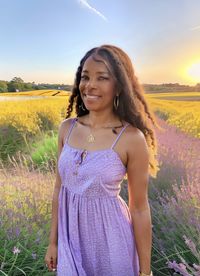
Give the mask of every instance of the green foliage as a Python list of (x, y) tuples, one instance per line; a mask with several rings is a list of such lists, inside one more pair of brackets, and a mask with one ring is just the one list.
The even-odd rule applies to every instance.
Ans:
[(18, 91), (22, 91), (24, 87), (24, 82), (21, 78), (17, 77), (14, 77), (8, 84), (8, 91), (11, 92), (16, 92), (18, 89)]
[(8, 91), (7, 82), (5, 81), (0, 81), (0, 93), (3, 92), (7, 92)]
[[(44, 257), (46, 249), (47, 241), (47, 236), (45, 232), (41, 235), (40, 241), (40, 245), (35, 242), (37, 240), (36, 231), (32, 232), (32, 235), (24, 231), (20, 236), (12, 239), (4, 238), (4, 244), (1, 244), (0, 255), (0, 262), (1, 264), (0, 275), (11, 275), (15, 276), (30, 275), (34, 276), (43, 275), (54, 275), (53, 273), (47, 272), (44, 262)], [(13, 253), (14, 249), (18, 249), (19, 253)]]
[(32, 161), (35, 166), (40, 168), (42, 170), (48, 170), (50, 166), (51, 167), (55, 168), (57, 159), (57, 137), (54, 133), (53, 131), (50, 132), (50, 136), (47, 132), (42, 140), (42, 141), (35, 142), (32, 146), (34, 149), (32, 153), (31, 154)]
[(0, 193), (1, 195), (0, 204), (4, 207), (0, 209), (0, 237), (0, 275), (15, 276), (30, 275), (28, 276), (49, 275), (54, 275), (54, 273), (50, 273), (45, 266), (44, 258), (48, 243), (49, 231), (50, 223), (51, 203), (49, 199), (52, 197), (52, 193), (53, 183), (51, 177), (47, 176), (43, 178), (40, 173), (36, 173), (36, 171), (27, 171), (25, 166), (23, 166), (23, 170), (21, 171), (19, 164), (15, 163), (15, 170), (14, 174), (7, 174), (6, 169), (4, 172), (0, 171), (0, 180), (1, 178)]
[(35, 88), (35, 84), (33, 83), (26, 83), (19, 77), (14, 77), (11, 81), (7, 83), (7, 87), (9, 92), (24, 91), (28, 91), (36, 89)]
[(22, 134), (14, 127), (10, 125), (6, 125), (8, 126), (0, 126), (0, 158), (2, 161), (6, 161), (8, 158), (8, 156), (12, 156), (13, 155), (23, 146), (24, 146), (24, 139)]
[(22, 90), (26, 91), (29, 91), (33, 89), (33, 87), (32, 83), (25, 83), (24, 85), (24, 89)]
[(27, 83), (23, 81), (24, 80), (19, 77), (15, 77), (10, 81), (6, 81), (0, 80), (0, 93), (3, 92), (14, 92), (27, 91), (38, 90), (55, 89), (62, 90), (71, 91), (72, 87), (72, 85), (58, 84), (49, 84), (47, 83), (35, 84), (35, 82), (30, 83), (30, 82)]

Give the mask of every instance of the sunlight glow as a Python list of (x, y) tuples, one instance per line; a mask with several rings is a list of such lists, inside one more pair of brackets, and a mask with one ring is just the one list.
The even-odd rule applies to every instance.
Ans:
[(187, 73), (193, 81), (198, 82), (200, 82), (200, 61), (198, 62), (193, 64), (188, 68)]

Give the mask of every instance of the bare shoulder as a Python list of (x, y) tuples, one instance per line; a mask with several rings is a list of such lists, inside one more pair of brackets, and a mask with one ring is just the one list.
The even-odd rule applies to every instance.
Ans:
[(148, 152), (148, 146), (143, 132), (139, 129), (138, 128), (131, 125), (129, 125), (126, 130), (126, 150), (129, 158), (130, 157), (136, 156), (139, 154), (143, 152)]
[(62, 145), (63, 145), (67, 134), (73, 119), (75, 118), (66, 118), (68, 119), (64, 119), (63, 122), (62, 120), (59, 126), (58, 133), (58, 134), (62, 143)]

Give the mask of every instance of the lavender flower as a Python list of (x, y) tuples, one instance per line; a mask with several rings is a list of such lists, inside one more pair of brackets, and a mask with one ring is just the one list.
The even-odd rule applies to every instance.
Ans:
[(196, 251), (196, 247), (193, 241), (189, 239), (184, 235), (183, 236), (183, 237), (187, 246), (188, 246), (194, 255), (197, 256), (198, 254), (197, 249)]
[(15, 229), (15, 233), (16, 237), (19, 237), (20, 233), (21, 232), (19, 227), (16, 227)]
[(198, 269), (200, 273), (200, 266), (195, 264), (193, 264), (193, 266), (197, 271)]
[(32, 258), (35, 259), (37, 258), (37, 254), (36, 253), (32, 253)]
[(167, 263), (169, 268), (174, 269), (175, 271), (180, 273), (181, 275), (186, 276), (193, 276), (187, 272), (186, 267), (183, 263), (181, 263), (177, 264), (176, 261), (170, 262), (170, 261)]
[(13, 251), (12, 250), (13, 254), (17, 254), (21, 252), (21, 251), (18, 247), (14, 246)]

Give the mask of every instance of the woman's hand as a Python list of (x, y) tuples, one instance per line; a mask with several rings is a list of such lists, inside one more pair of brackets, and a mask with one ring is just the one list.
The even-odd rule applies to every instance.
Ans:
[(46, 267), (47, 266), (49, 271), (56, 271), (57, 263), (57, 245), (55, 244), (49, 244), (49, 246), (48, 246), (45, 258)]

